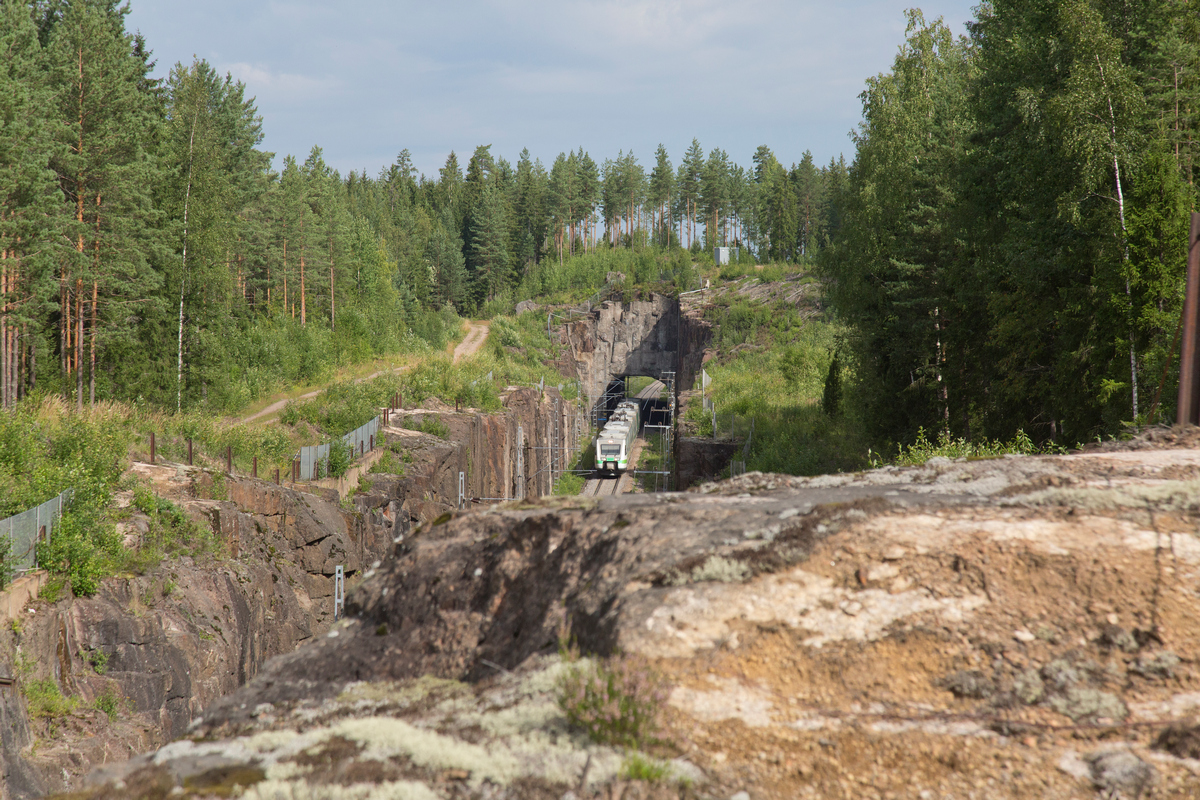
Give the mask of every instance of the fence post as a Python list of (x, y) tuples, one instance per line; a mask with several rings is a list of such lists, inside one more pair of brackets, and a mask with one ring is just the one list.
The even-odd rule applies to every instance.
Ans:
[(280, 470), (277, 466), (274, 476), (275, 478), (275, 482), (278, 486), (280, 483)]
[(369, 449), (374, 450), (374, 437), (372, 433), (369, 437)]
[(151, 431), (150, 436), (150, 463), (153, 464), (155, 463), (156, 450), (156, 444), (155, 433)]
[(193, 442), (190, 436), (187, 440), (187, 462), (189, 466), (193, 466)]
[(403, 397), (402, 393), (397, 393), (397, 410), (403, 410)]

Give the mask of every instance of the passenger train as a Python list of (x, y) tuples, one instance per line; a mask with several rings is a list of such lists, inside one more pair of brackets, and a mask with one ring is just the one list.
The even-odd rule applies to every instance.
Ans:
[(595, 447), (596, 471), (602, 475), (618, 476), (626, 471), (632, 445), (639, 432), (640, 426), (639, 411), (640, 407), (637, 401), (628, 399), (620, 402), (597, 437)]

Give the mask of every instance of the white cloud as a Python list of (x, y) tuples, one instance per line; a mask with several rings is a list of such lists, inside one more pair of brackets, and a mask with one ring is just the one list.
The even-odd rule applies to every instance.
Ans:
[(285, 101), (307, 98), (315, 98), (329, 93), (341, 84), (340, 80), (330, 77), (318, 78), (300, 74), (284, 72), (273, 72), (265, 66), (243, 62), (237, 62), (217, 66), (219, 72), (228, 72), (236, 79), (246, 84), (249, 94), (257, 96), (267, 96)]

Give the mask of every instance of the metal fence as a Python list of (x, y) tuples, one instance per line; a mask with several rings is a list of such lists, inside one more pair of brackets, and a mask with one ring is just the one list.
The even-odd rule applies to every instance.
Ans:
[[(299, 480), (317, 480), (322, 474), (328, 475), (328, 463), (331, 444), (326, 443), (321, 445), (302, 447), (299, 456)], [(378, 439), (381, 418), (377, 416), (358, 428), (343, 436), (342, 441), (352, 449), (352, 458), (355, 458), (373, 449)]]
[(55, 527), (61, 518), (63, 509), (70, 503), (73, 495), (73, 489), (68, 488), (57, 496), (34, 508), (21, 513), (0, 522), (0, 537), (6, 536), (9, 547), (9, 561), (15, 574), (36, 568), (36, 547), (39, 540), (49, 541)]

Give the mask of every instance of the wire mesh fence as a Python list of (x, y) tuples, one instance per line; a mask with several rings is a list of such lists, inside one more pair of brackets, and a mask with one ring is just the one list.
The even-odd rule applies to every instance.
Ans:
[[(299, 455), (299, 480), (316, 480), (330, 474), (330, 462), (331, 442), (320, 445), (301, 447)], [(372, 451), (379, 442), (380, 417), (377, 416), (358, 428), (341, 437), (341, 441), (350, 451), (351, 459), (359, 457), (367, 452)]]
[(36, 568), (36, 549), (39, 541), (50, 541), (53, 531), (61, 519), (63, 511), (69, 504), (73, 495), (73, 489), (68, 488), (57, 496), (29, 510), (0, 521), (0, 547), (4, 547), (3, 570), (9, 574), (19, 574)]

